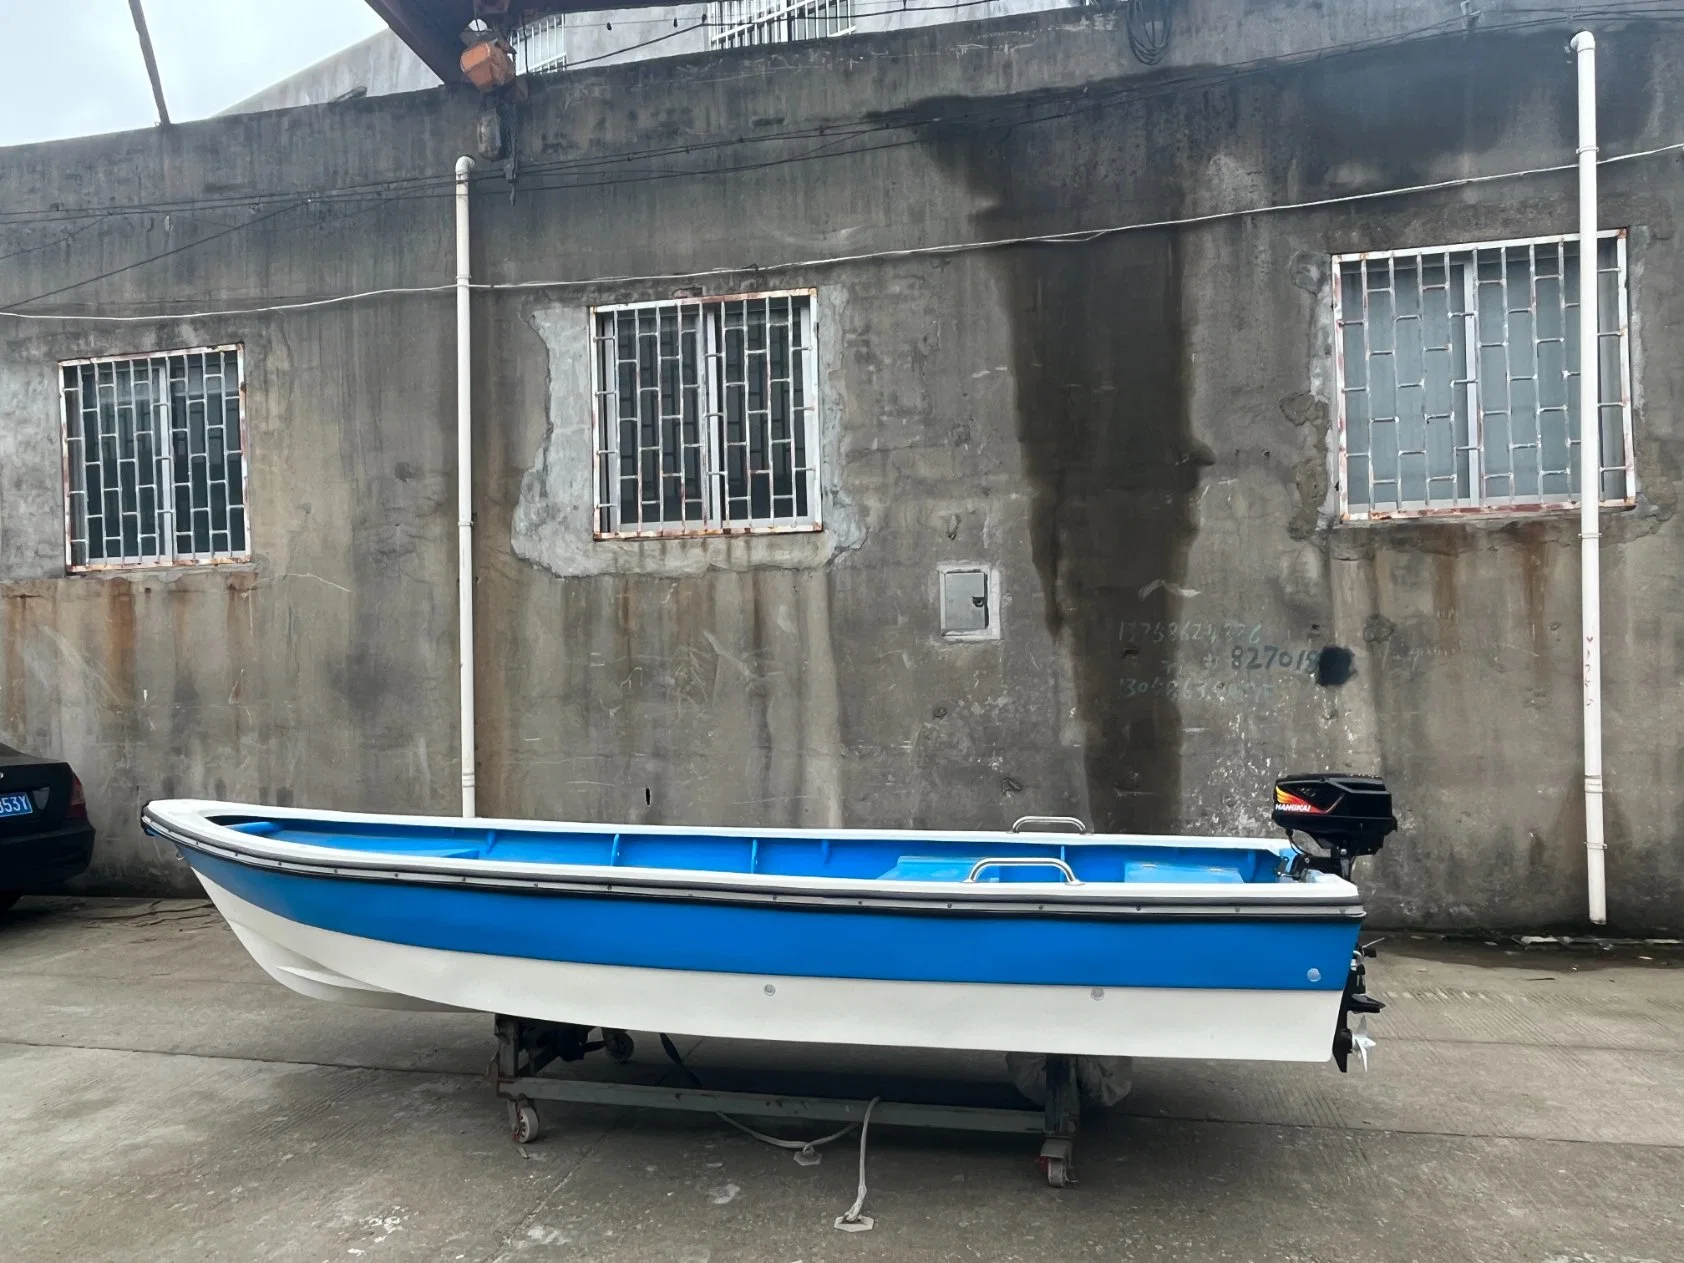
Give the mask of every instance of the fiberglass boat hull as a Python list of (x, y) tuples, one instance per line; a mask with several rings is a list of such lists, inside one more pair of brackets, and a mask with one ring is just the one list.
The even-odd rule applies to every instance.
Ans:
[(148, 825), (174, 842), (255, 960), (277, 980), (308, 996), (373, 1007), (471, 1009), (552, 1022), (710, 1037), (1112, 1056), (1323, 1061), (1328, 1057), (1362, 910), (1345, 898), (1312, 905), (1296, 883), (1276, 901), (1196, 902), (1098, 896), (1099, 887), (998, 888), (948, 900), (869, 891), (810, 893), (824, 883), (789, 881), (770, 893), (714, 874), (691, 874), (695, 882), (535, 881), (473, 876), (377, 854), (354, 866), (303, 863), (243, 852), (224, 829), (195, 827), (193, 813), (148, 807)]

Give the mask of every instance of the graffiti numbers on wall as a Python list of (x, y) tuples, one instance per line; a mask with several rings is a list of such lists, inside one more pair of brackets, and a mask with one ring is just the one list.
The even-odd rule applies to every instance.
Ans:
[(1270, 644), (1250, 647), (1235, 645), (1231, 653), (1231, 665), (1237, 670), (1277, 670), (1303, 673), (1312, 677), (1316, 675), (1320, 654), (1320, 649), (1306, 649), (1295, 652)]
[(1174, 701), (1185, 700), (1228, 702), (1270, 701), (1275, 695), (1276, 681), (1268, 679), (1209, 680), (1196, 677), (1179, 677), (1172, 674), (1148, 679), (1126, 677), (1121, 681), (1125, 697), (1156, 696)]
[(1219, 621), (1124, 621), (1119, 628), (1118, 640), (1158, 643), (1171, 642), (1185, 642), (1217, 644), (1236, 643), (1256, 645), (1260, 642), (1263, 631), (1262, 624), (1230, 620)]
[(1319, 647), (1295, 647), (1281, 642), (1291, 638), (1276, 636), (1267, 639), (1263, 623), (1228, 618), (1217, 621), (1185, 620), (1127, 621), (1119, 626), (1119, 640), (1142, 645), (1175, 645), (1174, 660), (1156, 667), (1152, 676), (1126, 676), (1119, 681), (1125, 697), (1158, 697), (1173, 701), (1201, 701), (1219, 704), (1250, 705), (1273, 702), (1282, 691), (1316, 679), (1323, 649)]

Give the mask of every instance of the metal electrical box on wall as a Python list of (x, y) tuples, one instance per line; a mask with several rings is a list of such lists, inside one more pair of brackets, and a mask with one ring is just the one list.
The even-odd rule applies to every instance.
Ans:
[(999, 638), (999, 591), (998, 574), (994, 567), (970, 564), (952, 564), (939, 567), (939, 608), (941, 635), (944, 640), (990, 640)]

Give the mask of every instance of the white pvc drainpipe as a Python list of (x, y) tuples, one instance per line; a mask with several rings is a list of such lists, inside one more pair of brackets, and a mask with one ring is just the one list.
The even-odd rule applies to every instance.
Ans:
[(1579, 384), (1581, 535), (1581, 604), (1584, 728), (1584, 779), (1588, 912), (1593, 925), (1607, 923), (1603, 784), (1600, 615), (1600, 474), (1601, 468), (1599, 396), (1597, 144), (1595, 38), (1583, 31), (1571, 40), (1577, 68), (1578, 118), (1579, 278), (1580, 361)]
[(461, 156), (455, 167), (457, 415), (458, 512), (458, 575), (460, 726), (461, 750), (461, 813), (466, 819), (476, 816), (473, 574), (472, 533), (471, 370), (469, 177), (475, 165), (471, 157)]

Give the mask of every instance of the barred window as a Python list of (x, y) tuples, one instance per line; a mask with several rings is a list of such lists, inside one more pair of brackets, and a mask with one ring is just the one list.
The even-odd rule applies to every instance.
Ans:
[(250, 557), (246, 503), (242, 348), (233, 345), (65, 362), (60, 365), (67, 513), (67, 564), (71, 571), (240, 560)]
[(517, 70), (524, 74), (544, 74), (564, 70), (567, 64), (566, 47), (566, 15), (557, 13), (538, 17), (518, 27), (513, 33)]
[(853, 0), (714, 0), (708, 4), (707, 20), (711, 45), (715, 47), (742, 47), (809, 40), (851, 33), (854, 28)]
[(817, 360), (812, 291), (788, 292), (597, 308), (593, 310), (596, 538), (815, 530), (820, 528), (817, 443)]
[[(1579, 492), (1579, 296), (1577, 238), (1550, 238), (1334, 257), (1341, 512), (1348, 520), (1564, 507), (1577, 504)], [(1600, 491), (1604, 503), (1630, 504), (1635, 494), (1631, 425), (1625, 235), (1614, 231), (1598, 242), (1598, 335), (1592, 371), (1597, 371), (1601, 454)]]

